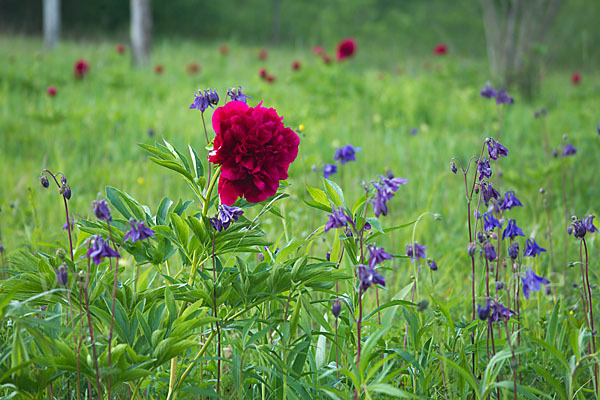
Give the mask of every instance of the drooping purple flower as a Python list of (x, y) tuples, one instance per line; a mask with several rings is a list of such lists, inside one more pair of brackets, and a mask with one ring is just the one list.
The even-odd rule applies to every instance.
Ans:
[(218, 214), (214, 217), (209, 219), (213, 228), (217, 231), (221, 231), (225, 230), (229, 227), (231, 223), (238, 221), (239, 217), (244, 213), (242, 209), (238, 207), (223, 205), (223, 204), (219, 206), (219, 210)]
[(247, 103), (247, 99), (252, 97), (250, 97), (242, 93), (242, 89), (240, 85), (237, 90), (233, 88), (228, 89), (226, 96), (230, 97), (232, 101), (239, 101), (245, 103)]
[(505, 283), (500, 281), (499, 281), (495, 283), (495, 287), (496, 291), (500, 291), (505, 289), (506, 287)]
[(492, 159), (497, 160), (499, 157), (508, 156), (508, 150), (503, 145), (496, 141), (492, 138), (489, 138), (486, 142), (488, 149), (489, 157)]
[(491, 183), (487, 182), (483, 182), (481, 185), (481, 189), (484, 201), (486, 206), (490, 203), (489, 202), (492, 198), (496, 199), (500, 198), (500, 193), (493, 187)]
[(478, 304), (477, 307), (477, 313), (480, 320), (487, 320), (490, 314), (491, 310), (491, 301), (488, 299), (485, 304), (485, 305), (482, 306)]
[[(426, 259), (426, 256), (425, 252), (426, 246), (420, 245), (415, 241), (414, 244), (414, 250), (416, 253), (416, 257), (417, 261), (420, 257), (422, 259)], [(406, 255), (411, 258), (411, 263), (414, 263), (415, 259), (415, 257), (413, 253), (413, 245), (407, 245), (406, 248)]]
[(135, 242), (144, 240), (154, 236), (154, 231), (148, 227), (146, 227), (144, 221), (137, 221), (133, 218), (129, 220), (131, 228), (124, 236), (123, 241), (131, 240), (131, 242)]
[(524, 252), (524, 256), (529, 257), (535, 257), (542, 252), (546, 252), (547, 250), (539, 246), (534, 239), (527, 239), (526, 244), (526, 248)]
[(325, 164), (323, 168), (323, 174), (324, 178), (328, 178), (331, 175), (335, 174), (337, 171), (337, 165), (335, 164)]
[(492, 243), (488, 241), (489, 242), (485, 242), (483, 246), (484, 250), (484, 255), (487, 260), (491, 262), (491, 261), (495, 261), (497, 258), (497, 254), (495, 248)]
[(391, 260), (392, 256), (385, 251), (383, 247), (377, 247), (374, 245), (368, 245), (368, 249), (370, 257), (369, 260), (369, 266), (372, 267), (381, 263), (386, 260)]
[(436, 264), (435, 260), (429, 259), (427, 261), (429, 268), (433, 271), (437, 271), (438, 269), (437, 262)]
[(519, 250), (519, 246), (518, 242), (515, 241), (510, 245), (508, 249), (508, 253), (510, 257), (512, 260), (516, 260), (518, 258)]
[(195, 98), (193, 102), (188, 109), (198, 109), (203, 113), (209, 106), (214, 108), (214, 105), (217, 105), (219, 101), (219, 97), (217, 93), (209, 88), (209, 89), (204, 91), (204, 93), (199, 89), (195, 94)]
[(338, 318), (341, 312), (341, 303), (339, 299), (334, 299), (332, 302), (332, 304), (331, 311), (335, 318)]
[(497, 105), (506, 104), (514, 104), (514, 101), (513, 97), (509, 96), (505, 89), (501, 88), (503, 89), (498, 90), (496, 98), (496, 103)]
[(56, 271), (56, 279), (58, 283), (62, 286), (67, 286), (68, 282), (68, 271), (67, 267), (63, 264), (61, 265), (60, 265)]
[(563, 157), (575, 155), (577, 151), (577, 148), (571, 144), (569, 143), (567, 143), (564, 148), (562, 154)]
[(516, 196), (514, 191), (510, 190), (505, 193), (504, 199), (501, 203), (500, 205), (500, 209), (504, 210), (508, 210), (513, 208), (514, 207), (521, 207), (523, 206), (519, 199)]
[(377, 284), (385, 287), (385, 282), (384, 277), (380, 274), (372, 267), (364, 265), (358, 265), (357, 268), (358, 277), (360, 282), (360, 288), (364, 293), (372, 284)]
[(521, 276), (521, 279), (523, 287), (523, 293), (526, 299), (529, 299), (530, 292), (537, 292), (541, 290), (541, 286), (542, 284), (546, 285), (550, 284), (550, 281), (544, 278), (537, 275), (531, 270), (527, 269), (524, 275)]
[(484, 229), (487, 231), (492, 230), (496, 228), (502, 228), (502, 224), (494, 217), (493, 213), (492, 213), (487, 212), (483, 214), (484, 222)]
[(501, 303), (494, 300), (491, 305), (492, 307), (489, 319), (491, 322), (508, 321), (512, 315), (517, 315), (514, 311), (508, 308)]
[(40, 180), (41, 183), (44, 188), (48, 188), (49, 186), (49, 182), (48, 178), (44, 175), (41, 175)]
[(377, 217), (382, 214), (386, 216), (388, 211), (386, 202), (393, 198), (394, 193), (398, 190), (399, 186), (408, 183), (407, 179), (399, 177), (389, 178), (379, 175), (380, 179), (378, 183), (372, 182), (372, 184), (376, 190), (375, 196), (370, 199), (373, 206), (374, 213)]
[(502, 239), (503, 237), (503, 240), (509, 237), (513, 239), (517, 236), (525, 236), (522, 230), (516, 225), (516, 221), (513, 219), (509, 219), (508, 224), (508, 225), (505, 230), (504, 228)]
[(479, 179), (480, 181), (484, 179), (485, 178), (490, 178), (492, 174), (492, 170), (490, 166), (489, 160), (487, 158), (483, 157), (483, 158), (479, 160), (477, 166), (477, 170), (479, 173)]
[(490, 82), (487, 82), (485, 86), (480, 92), (480, 96), (483, 97), (490, 99), (496, 97), (497, 93), (497, 91), (491, 86)]
[(349, 144), (337, 149), (334, 156), (334, 160), (339, 161), (343, 165), (348, 162), (356, 161), (355, 154), (363, 149), (356, 147)]
[(326, 232), (334, 228), (341, 228), (346, 227), (351, 220), (345, 213), (344, 209), (341, 206), (336, 209), (332, 209), (332, 214), (330, 214), (324, 230)]
[(101, 235), (97, 235), (91, 238), (92, 244), (86, 255), (90, 257), (95, 264), (98, 265), (102, 262), (103, 258), (107, 257), (112, 258), (116, 257), (120, 257), (119, 253), (110, 247), (109, 242), (104, 240)]
[(587, 230), (582, 220), (577, 220), (573, 222), (569, 228), (569, 234), (573, 234), (576, 238), (580, 239), (585, 237)]
[(112, 221), (112, 218), (110, 210), (107, 203), (104, 199), (100, 199), (102, 200), (94, 201), (93, 203), (94, 213), (98, 219), (108, 222)]
[(70, 229), (72, 232), (74, 228), (74, 222), (75, 222), (73, 218), (71, 216), (68, 221), (62, 226), (62, 229), (65, 230)]
[(412, 134), (413, 136), (418, 134), (418, 129), (416, 128), (411, 128), (410, 132), (411, 136)]
[(406, 184), (408, 181), (407, 179), (399, 177), (387, 177), (380, 175), (379, 174), (380, 182), (386, 190), (390, 191), (394, 193), (399, 189), (400, 185)]
[(587, 231), (587, 232), (592, 233), (593, 233), (599, 230), (594, 226), (593, 221), (595, 217), (594, 215), (589, 215), (583, 219), (583, 224)]

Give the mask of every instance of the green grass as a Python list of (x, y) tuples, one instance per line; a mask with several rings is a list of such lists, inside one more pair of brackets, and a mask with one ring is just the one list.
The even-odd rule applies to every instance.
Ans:
[[(450, 161), (454, 156), (463, 163), (479, 153), (484, 137), (498, 136), (498, 117), (495, 102), (479, 97), (479, 91), (490, 78), (486, 61), (450, 55), (436, 58), (396, 60), (403, 73), (371, 64), (359, 51), (356, 60), (325, 66), (306, 49), (272, 48), (267, 61), (258, 61), (256, 50), (231, 43), (228, 58), (218, 54), (219, 43), (200, 45), (190, 42), (160, 42), (154, 46), (153, 63), (165, 66), (163, 75), (155, 74), (152, 67), (137, 70), (130, 67), (128, 54), (122, 57), (114, 51), (115, 43), (63, 43), (53, 52), (42, 52), (39, 40), (3, 36), (0, 41), (0, 220), (3, 243), (9, 259), (24, 248), (52, 253), (65, 240), (64, 215), (60, 198), (39, 185), (40, 171), (44, 168), (65, 173), (72, 188), (71, 212), (77, 220), (93, 217), (91, 204), (106, 186), (118, 187), (155, 211), (163, 197), (193, 199), (192, 193), (181, 177), (150, 162), (138, 143), (152, 144), (163, 139), (182, 149), (189, 143), (200, 151), (205, 145), (200, 112), (189, 110), (195, 89), (216, 88), (223, 99), (226, 88), (241, 86), (252, 99), (248, 102), (276, 108), (286, 125), (297, 131), (302, 124), (300, 154), (290, 169), (290, 197), (279, 203), (293, 238), (302, 238), (326, 221), (326, 214), (304, 206), (305, 184), (322, 188), (321, 175), (310, 168), (333, 162), (334, 149), (349, 143), (362, 148), (355, 163), (346, 164), (331, 178), (341, 186), (350, 204), (363, 194), (362, 184), (389, 170), (409, 180), (389, 203), (390, 215), (380, 218), (384, 228), (412, 221), (424, 212), (440, 213), (441, 221), (425, 217), (416, 229), (416, 240), (427, 247), (427, 256), (436, 260), (440, 271), (422, 276), (417, 301), (437, 299), (450, 310), (455, 321), (470, 321), (470, 262), (467, 252), (466, 208), (462, 176), (450, 173)], [(502, 192), (513, 189), (525, 207), (509, 211), (526, 233), (547, 249), (546, 218), (539, 189), (544, 186), (548, 194), (557, 271), (563, 271), (564, 209), (560, 168), (564, 168), (568, 215), (600, 214), (597, 172), (600, 161), (600, 136), (596, 130), (600, 119), (600, 74), (585, 74), (580, 85), (571, 85), (571, 71), (547, 69), (538, 98), (528, 104), (513, 92), (516, 101), (503, 114), (501, 141), (511, 153), (494, 167), (494, 184)], [(381, 295), (386, 302), (411, 282), (414, 267), (405, 259), (398, 259), (384, 273), (389, 286)], [(542, 298), (523, 305), (532, 337), (544, 338), (543, 330), (554, 304), (551, 298)], [(542, 122), (533, 118), (534, 109), (547, 108), (547, 133), (551, 148), (560, 148), (563, 134), (579, 149), (571, 159), (555, 159), (545, 154)], [(413, 231), (405, 228), (377, 243), (396, 255), (404, 255)], [(575, 331), (583, 324), (581, 306), (573, 291), (562, 302), (561, 316), (574, 309), (569, 325)], [(589, 239), (591, 281), (597, 282), (599, 242), (593, 234)], [(281, 220), (271, 215), (263, 220), (268, 239), (276, 240), (282, 236)], [(434, 330), (441, 329), (443, 340), (451, 341), (458, 328), (447, 323), (424, 328), (429, 338), (438, 336)], [(73, 79), (72, 68), (78, 57), (89, 60), (92, 72), (83, 80)], [(333, 245), (334, 235), (326, 235), (310, 251), (321, 258)], [(535, 260), (535, 270), (548, 276), (550, 259), (547, 253)], [(257, 71), (264, 66), (277, 77), (272, 85), (260, 80)], [(400, 323), (390, 344), (401, 348), (405, 322)], [(465, 384), (456, 373), (450, 384), (459, 399)], [(573, 238), (569, 238), (568, 261), (577, 261), (579, 253)], [(189, 62), (201, 63), (201, 73), (190, 77), (184, 70)], [(577, 267), (568, 271), (566, 285), (579, 281)], [(437, 306), (421, 325), (441, 317), (442, 306)], [(53, 99), (45, 94), (48, 85), (56, 85), (59, 94)], [(301, 71), (292, 72), (289, 64), (296, 58), (302, 62)], [(553, 278), (555, 292), (563, 291), (559, 276)], [(375, 308), (373, 295), (369, 295), (368, 313)], [(522, 383), (541, 389), (546, 387), (535, 381)], [(210, 126), (211, 110), (204, 113)], [(526, 357), (547, 357), (540, 352)], [(411, 128), (418, 128), (418, 134), (410, 135)], [(522, 373), (529, 378), (533, 368)]]

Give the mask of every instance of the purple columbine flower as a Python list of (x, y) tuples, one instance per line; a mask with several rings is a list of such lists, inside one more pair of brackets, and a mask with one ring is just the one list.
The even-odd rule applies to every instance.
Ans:
[(211, 224), (216, 231), (221, 231), (225, 230), (229, 227), (231, 223), (238, 221), (239, 217), (244, 213), (242, 209), (234, 206), (220, 205), (218, 215), (213, 218), (209, 218)]
[(217, 93), (209, 88), (209, 89), (204, 91), (204, 94), (200, 89), (195, 94), (195, 98), (193, 102), (188, 109), (198, 109), (203, 113), (209, 106), (214, 109), (214, 105), (217, 105), (219, 101), (219, 97)]
[(524, 275), (521, 276), (521, 279), (523, 287), (523, 293), (526, 299), (529, 299), (530, 292), (537, 292), (541, 290), (541, 286), (542, 284), (546, 285), (550, 284), (550, 281), (544, 278), (537, 275), (531, 270), (527, 269)]
[(495, 248), (492, 243), (488, 241), (489, 242), (485, 242), (483, 246), (484, 250), (484, 255), (487, 260), (491, 262), (491, 261), (495, 261), (497, 258), (497, 254)]
[(489, 202), (492, 198), (497, 199), (501, 198), (500, 197), (500, 193), (493, 187), (491, 183), (487, 182), (483, 182), (481, 185), (481, 189), (484, 201), (486, 206), (490, 203)]
[(333, 164), (326, 164), (323, 168), (323, 174), (324, 178), (328, 178), (331, 175), (335, 174), (337, 171), (337, 165)]
[(356, 161), (355, 154), (363, 149), (356, 147), (349, 144), (336, 150), (334, 157), (334, 160), (339, 161), (343, 165), (348, 162)]
[(513, 239), (517, 236), (525, 236), (522, 230), (516, 225), (516, 221), (513, 219), (509, 219), (507, 228), (503, 230), (503, 237), (502, 235), (503, 240), (509, 237)]
[(369, 261), (369, 267), (373, 267), (378, 264), (380, 264), (384, 261), (393, 259), (391, 255), (385, 251), (383, 247), (377, 247), (374, 245), (369, 245), (368, 248), (370, 256)]
[(378, 183), (372, 182), (372, 184), (376, 190), (375, 196), (371, 200), (373, 207), (374, 213), (378, 218), (382, 213), (385, 217), (388, 211), (386, 202), (393, 198), (394, 193), (398, 190), (399, 186), (408, 182), (407, 179), (399, 177), (387, 178), (380, 175), (380, 179)]
[(489, 138), (486, 142), (488, 148), (488, 152), (491, 159), (497, 160), (499, 157), (508, 156), (508, 150), (503, 145), (498, 142), (496, 142), (493, 138)]
[(573, 234), (576, 238), (580, 239), (584, 238), (587, 232), (587, 230), (582, 220), (577, 220), (573, 222), (569, 228), (569, 234)]
[(433, 260), (432, 259), (428, 259), (427, 261), (429, 268), (433, 271), (437, 271), (438, 269), (437, 263)]
[[(426, 259), (426, 255), (425, 252), (426, 246), (420, 245), (415, 241), (414, 244), (414, 249), (416, 253), (416, 259), (418, 260), (419, 258), (424, 259)], [(411, 258), (411, 263), (414, 263), (415, 259), (414, 255), (413, 254), (413, 245), (407, 245), (406, 248), (406, 255)]]
[(482, 159), (478, 161), (477, 168), (478, 173), (479, 171), (479, 180), (481, 181), (485, 178), (490, 178), (492, 174), (492, 170), (490, 166), (489, 161), (487, 158), (483, 157)]
[(593, 221), (595, 217), (594, 215), (589, 215), (583, 219), (583, 224), (587, 231), (587, 232), (592, 233), (593, 233), (599, 230), (594, 226)]
[(483, 214), (484, 222), (484, 229), (487, 231), (492, 230), (496, 228), (502, 228), (502, 224), (494, 217), (493, 213), (489, 212), (487, 212)]
[(133, 218), (129, 220), (131, 228), (124, 236), (123, 241), (129, 240), (134, 243), (135, 242), (144, 240), (154, 236), (154, 231), (148, 227), (146, 227), (144, 221), (137, 221)]
[(341, 312), (341, 303), (339, 299), (334, 299), (332, 302), (331, 311), (335, 318), (338, 318)]
[(514, 104), (514, 100), (513, 97), (509, 96), (505, 89), (500, 89), (497, 93), (496, 99), (496, 103), (497, 105), (506, 104)]
[(92, 244), (86, 256), (90, 257), (95, 264), (98, 265), (102, 262), (103, 258), (107, 257), (112, 258), (116, 257), (120, 257), (119, 253), (110, 247), (108, 241), (104, 241), (101, 235), (96, 235), (91, 238)]
[(112, 221), (112, 218), (110, 210), (107, 203), (104, 199), (100, 199), (102, 200), (94, 201), (93, 203), (94, 213), (97, 218), (106, 222), (108, 222)]
[(524, 256), (531, 257), (535, 257), (542, 252), (546, 252), (547, 250), (539, 246), (534, 239), (527, 239), (526, 244), (526, 248), (524, 252)]
[(68, 221), (62, 226), (62, 229), (65, 230), (70, 229), (72, 232), (74, 228), (74, 221), (72, 217), (70, 217)]
[(500, 205), (500, 209), (504, 210), (508, 210), (513, 208), (514, 207), (521, 207), (523, 206), (519, 199), (516, 197), (515, 192), (511, 190), (506, 192), (503, 200)]
[(500, 291), (505, 289), (506, 287), (505, 283), (503, 282), (497, 282), (496, 281), (495, 286), (496, 291)]
[(245, 103), (247, 103), (247, 99), (252, 97), (250, 97), (242, 93), (242, 89), (240, 85), (237, 90), (233, 88), (228, 89), (226, 96), (230, 97), (232, 101), (239, 101)]
[(567, 143), (564, 148), (562, 154), (563, 157), (576, 155), (577, 149), (577, 148), (571, 144), (569, 143)]
[(358, 276), (360, 283), (360, 288), (364, 293), (370, 286), (374, 284), (378, 284), (385, 287), (385, 282), (384, 277), (380, 274), (372, 267), (364, 265), (358, 265)]
[(412, 135), (416, 135), (418, 134), (418, 130), (417, 128), (413, 128), (410, 130), (410, 134)]
[(326, 232), (334, 228), (340, 228), (347, 227), (348, 223), (352, 220), (346, 215), (344, 210), (342, 206), (341, 206), (336, 209), (332, 209), (332, 214), (330, 214), (324, 230)]
[(483, 97), (490, 99), (496, 97), (497, 95), (497, 91), (491, 86), (490, 82), (487, 82), (485, 86), (480, 92), (480, 96)]
[(491, 300), (490, 302), (489, 298), (483, 306), (478, 304), (477, 307), (477, 313), (480, 320), (487, 320), (490, 314), (491, 310)]
[(68, 271), (67, 267), (63, 264), (61, 265), (60, 265), (56, 271), (56, 279), (58, 283), (62, 286), (67, 286), (68, 282)]
[(41, 175), (40, 180), (41, 183), (44, 188), (48, 188), (49, 186), (49, 182), (48, 178), (44, 175)]
[(512, 315), (517, 315), (514, 311), (506, 307), (501, 303), (494, 300), (491, 305), (492, 308), (490, 314), (489, 320), (491, 322), (508, 321)]
[(508, 249), (508, 253), (510, 257), (512, 260), (516, 260), (518, 258), (519, 250), (519, 246), (518, 242), (515, 241), (510, 245)]

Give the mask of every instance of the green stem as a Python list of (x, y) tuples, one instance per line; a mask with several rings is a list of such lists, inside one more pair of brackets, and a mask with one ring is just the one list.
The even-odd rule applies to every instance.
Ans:
[(205, 200), (203, 206), (202, 212), (202, 216), (206, 216), (208, 211), (208, 209), (211, 199), (212, 192), (220, 174), (220, 167), (215, 168), (215, 173), (210, 181), (210, 183), (207, 189)]

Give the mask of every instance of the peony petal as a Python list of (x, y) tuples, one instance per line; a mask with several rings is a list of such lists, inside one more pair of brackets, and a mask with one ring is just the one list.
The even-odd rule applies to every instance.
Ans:
[(230, 206), (234, 204), (239, 196), (239, 194), (233, 182), (221, 176), (219, 179), (218, 188), (219, 195), (221, 200), (221, 203)]

